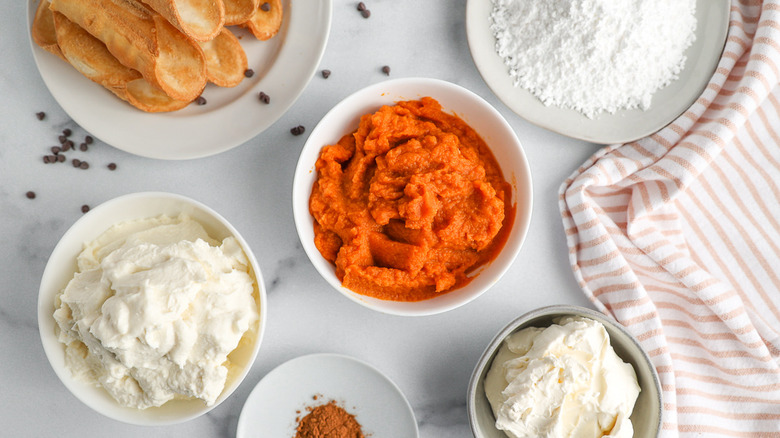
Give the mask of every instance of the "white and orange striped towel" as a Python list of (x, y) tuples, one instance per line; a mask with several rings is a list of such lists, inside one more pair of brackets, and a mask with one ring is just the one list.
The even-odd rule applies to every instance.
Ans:
[(733, 0), (728, 38), (723, 56), (706, 90), (687, 112), (661, 131), (637, 142), (603, 148), (569, 178), (560, 189), (560, 203), (573, 271), (585, 294), (603, 311), (612, 315), (634, 334), (649, 354), (659, 374), (663, 392), (662, 436), (749, 436), (780, 437), (780, 85), (780, 0)]

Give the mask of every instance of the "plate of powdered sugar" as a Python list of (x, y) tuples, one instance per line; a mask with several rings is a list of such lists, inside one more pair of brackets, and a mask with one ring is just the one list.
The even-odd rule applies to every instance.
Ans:
[(567, 136), (601, 144), (626, 143), (654, 133), (674, 120), (693, 104), (703, 91), (717, 66), (726, 40), (730, 10), (730, 0), (468, 0), (466, 27), (471, 54), (482, 77), (494, 93), (513, 111), (534, 124)]

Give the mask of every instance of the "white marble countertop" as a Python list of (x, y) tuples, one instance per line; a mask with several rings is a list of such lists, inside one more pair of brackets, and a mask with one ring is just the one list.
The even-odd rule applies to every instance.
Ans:
[[(332, 75), (326, 80), (317, 73), (294, 106), (273, 126), (241, 146), (209, 158), (177, 162), (155, 160), (133, 156), (97, 141), (86, 155), (93, 166), (87, 170), (74, 169), (70, 164), (48, 165), (41, 160), (64, 127), (72, 129), (76, 138), (86, 135), (55, 102), (37, 72), (27, 37), (26, 1), (0, 1), (0, 52), (5, 56), (0, 67), (0, 215), (3, 250), (0, 254), (0, 277), (3, 281), (0, 303), (0, 423), (5, 437), (85, 437), (110, 435), (115, 438), (143, 436), (234, 437), (240, 411), (254, 385), (273, 368), (294, 357), (317, 352), (341, 353), (366, 361), (381, 370), (398, 385), (412, 405), (422, 438), (471, 437), (466, 410), (466, 389), (473, 367), (490, 339), (510, 320), (538, 306), (565, 303), (589, 306), (570, 273), (557, 196), (560, 183), (599, 147), (534, 127), (514, 114), (493, 95), (480, 77), (470, 56), (465, 31), (465, 0), (366, 0), (372, 17), (361, 18), (354, 1), (334, 0), (331, 34), (319, 69), (331, 69)], [(391, 77), (425, 76), (455, 82), (483, 96), (506, 117), (523, 144), (532, 169), (535, 202), (531, 226), (521, 254), (500, 282), (478, 299), (458, 309), (440, 315), (416, 318), (389, 316), (363, 308), (340, 295), (318, 276), (301, 247), (292, 221), (291, 190), (294, 166), (307, 135), (291, 136), (290, 128), (302, 123), (309, 131), (334, 104), (361, 87), (387, 79), (380, 68), (391, 65)], [(96, 205), (122, 194), (149, 190), (174, 192), (197, 199), (221, 213), (243, 234), (259, 260), (268, 291), (268, 325), (258, 359), (244, 383), (229, 399), (205, 416), (180, 425), (151, 428), (127, 425), (101, 416), (77, 401), (57, 378), (46, 360), (39, 337), (36, 312), (39, 282), (48, 257), (61, 235), (80, 217), (82, 204)], [(119, 166), (113, 173), (105, 167), (111, 161)], [(47, 113), (45, 121), (36, 120), (39, 110)], [(38, 195), (31, 200), (24, 195), (30, 189)]]

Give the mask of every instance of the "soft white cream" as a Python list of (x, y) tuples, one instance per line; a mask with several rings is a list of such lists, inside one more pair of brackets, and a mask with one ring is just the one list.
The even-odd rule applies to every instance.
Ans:
[(485, 379), (485, 390), (496, 419), (496, 427), (512, 438), (535, 437), (633, 437), (633, 426), (629, 418), (640, 390), (633, 367), (619, 358), (610, 344), (608, 334), (602, 323), (586, 318), (566, 317), (545, 328), (529, 327), (509, 336), (499, 350)]
[(66, 345), (66, 364), (77, 377), (101, 384), (121, 405), (141, 409), (161, 405), (174, 398), (200, 399), (212, 406), (223, 390), (231, 364), (228, 357), (245, 334), (257, 329), (258, 311), (254, 295), (255, 285), (246, 256), (235, 239), (229, 237), (220, 242), (211, 238), (200, 224), (186, 216), (172, 217), (163, 216), (118, 224), (87, 245), (77, 259), (78, 271), (58, 297), (54, 317), (59, 327), (59, 340)]

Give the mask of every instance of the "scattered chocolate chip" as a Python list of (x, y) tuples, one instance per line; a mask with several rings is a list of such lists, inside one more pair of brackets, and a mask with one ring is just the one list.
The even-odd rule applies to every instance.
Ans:
[(88, 146), (87, 143), (81, 143), (79, 147), (80, 151), (86, 151), (88, 150)]
[(87, 135), (85, 138), (84, 142), (87, 144), (92, 144), (94, 140), (90, 135)]
[(82, 169), (88, 169), (89, 167), (89, 166), (88, 162), (84, 161), (82, 161), (81, 163), (80, 161), (79, 168)]
[(57, 161), (58, 159), (56, 155), (49, 155), (48, 157), (49, 161), (47, 162), (52, 163), (58, 162)]
[(381, 71), (387, 75), (389, 76), (390, 72), (390, 67), (386, 65), (382, 67)]
[(367, 19), (368, 18), (369, 18), (371, 14), (370, 10), (366, 9), (365, 9), (361, 11), (361, 13), (362, 17)]
[(364, 2), (359, 2), (357, 5), (357, 10), (362, 12), (362, 11), (366, 10), (366, 6)]
[(90, 209), (91, 208), (87, 205), (85, 204), (81, 206), (81, 212), (83, 213), (87, 213)]
[(254, 75), (254, 71), (252, 69), (248, 69), (244, 71), (244, 76), (248, 78), (252, 77)]
[(303, 134), (305, 131), (305, 127), (301, 125), (298, 125), (290, 130), (290, 131), (292, 134), (297, 136)]
[(260, 7), (261, 10), (265, 12), (266, 12), (270, 11), (271, 7), (269, 3), (268, 2), (264, 2)]
[(205, 105), (207, 102), (205, 98), (201, 96), (199, 96), (195, 101), (197, 105)]
[(36, 193), (33, 191), (30, 191), (26, 192), (26, 197), (29, 199), (34, 199), (36, 197)]
[(36, 116), (38, 120), (42, 120), (44, 119), (46, 115), (45, 112), (38, 112), (37, 111)]
[(78, 168), (80, 166), (81, 162), (81, 160), (74, 158), (72, 161), (72, 166)]
[(43, 155), (43, 162), (47, 164), (50, 163), (50, 159), (49, 155), (45, 155), (44, 157)]
[(259, 100), (265, 104), (269, 104), (270, 102), (270, 96), (268, 95), (264, 92), (260, 92), (258, 95)]
[(67, 141), (68, 141), (66, 136), (62, 135), (61, 134), (58, 138), (59, 142), (62, 144), (63, 144)]
[(116, 164), (112, 162), (107, 165), (107, 168), (112, 171), (116, 170), (117, 166)]
[(57, 155), (56, 161), (57, 160), (59, 162), (64, 162), (66, 161), (66, 157), (63, 155)]
[(64, 136), (69, 137), (72, 133), (73, 132), (69, 129), (67, 128), (63, 130), (62, 133)]
[(321, 75), (322, 73), (322, 77), (326, 79), (331, 75), (331, 71), (326, 69), (324, 70), (322, 70)]
[(73, 146), (73, 142), (70, 140), (69, 140), (64, 143), (63, 143), (61, 147), (61, 151), (66, 151), (70, 150)]
[(61, 151), (62, 149), (60, 147), (56, 146), (52, 146), (51, 148), (51, 152), (55, 155), (58, 155)]

